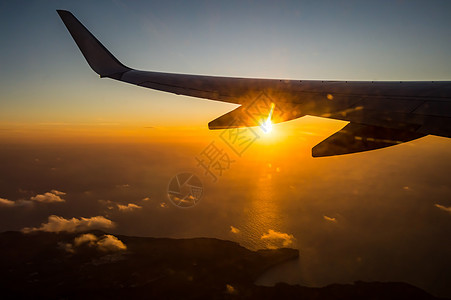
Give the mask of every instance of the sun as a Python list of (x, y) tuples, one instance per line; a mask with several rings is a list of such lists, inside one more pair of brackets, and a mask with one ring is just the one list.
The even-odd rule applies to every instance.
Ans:
[(270, 134), (272, 130), (273, 125), (270, 119), (268, 118), (267, 120), (261, 123), (260, 127), (265, 134)]
[(263, 119), (261, 123), (260, 122), (260, 127), (265, 134), (270, 134), (272, 130), (273, 125), (271, 120), (274, 108), (275, 108), (275, 104), (273, 103), (271, 103), (271, 107), (268, 115), (266, 119)]

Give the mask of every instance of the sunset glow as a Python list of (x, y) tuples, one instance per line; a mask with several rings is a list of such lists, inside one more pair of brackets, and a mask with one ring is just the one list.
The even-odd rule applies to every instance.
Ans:
[[(19, 267), (7, 266), (4, 280), (16, 273), (20, 287), (40, 286), (42, 274), (66, 281), (59, 273), (66, 261), (78, 262), (77, 251), (104, 255), (76, 267), (97, 272), (103, 266), (111, 268), (105, 279), (122, 271), (121, 266), (141, 266), (141, 255), (129, 265), (128, 259), (140, 253), (137, 238), (186, 239), (186, 245), (199, 237), (225, 241), (252, 250), (290, 247), (299, 251), (298, 259), (285, 262), (276, 273), (269, 270), (267, 291), (278, 282), (318, 287), (355, 282), (403, 282), (440, 297), (451, 297), (451, 236), (451, 138), (429, 135), (390, 147), (351, 154), (312, 158), (312, 149), (347, 126), (350, 114), (371, 119), (385, 115), (386, 103), (399, 114), (414, 112), (431, 91), (416, 94), (413, 107), (401, 96), (375, 98), (382, 111), (359, 109), (371, 100), (359, 92), (348, 99), (348, 83), (342, 85), (334, 81), (403, 81), (451, 81), (451, 1), (352, 1), (176, 1), (33, 1), (15, 0), (0, 3), (0, 67), (0, 232), (17, 231), (21, 239), (31, 236), (39, 246), (39, 232), (62, 237), (64, 229), (74, 233), (62, 243), (41, 243), (52, 247), (46, 254), (52, 263), (25, 276), (14, 272), (35, 267), (18, 255)], [(177, 260), (165, 260), (150, 250), (147, 254), (162, 262), (161, 268), (142, 262), (156, 276), (145, 277), (132, 269), (130, 280), (115, 281), (111, 294), (121, 287), (140, 290), (164, 280), (184, 280), (178, 285), (160, 285), (175, 290), (196, 284), (199, 292), (218, 291), (223, 299), (226, 288), (239, 299), (251, 292), (234, 279), (241, 278), (253, 286), (255, 278), (244, 278), (248, 272), (235, 272), (220, 287), (206, 286), (219, 272), (205, 273), (202, 264), (221, 267), (225, 262), (208, 258), (215, 248), (203, 247), (198, 260), (185, 258), (183, 250)], [(160, 83), (145, 79), (138, 86), (98, 76), (91, 68), (55, 10), (70, 10), (122, 64), (138, 70), (166, 73)], [(179, 82), (171, 74), (236, 78), (232, 80), (186, 87), (179, 91)], [(192, 173), (202, 184), (186, 180), (169, 194), (171, 182)], [(168, 262), (187, 266), (203, 276), (178, 271)], [(224, 126), (210, 131), (209, 122), (225, 119)], [(268, 252), (252, 252), (270, 264)], [(10, 246), (4, 252), (14, 256), (16, 249)], [(179, 294), (195, 297), (188, 288)], [(324, 86), (336, 86), (336, 91), (322, 90)], [(324, 102), (329, 109), (316, 113)], [(236, 123), (238, 113), (243, 113), (242, 122)], [(267, 270), (257, 263), (251, 269)], [(309, 80), (319, 80), (318, 85), (308, 85)], [(7, 232), (3, 245), (10, 245)], [(440, 97), (440, 108), (448, 108)], [(249, 261), (237, 255), (238, 262)], [(338, 117), (334, 119), (307, 115)], [(111, 73), (122, 78), (124, 73)]]

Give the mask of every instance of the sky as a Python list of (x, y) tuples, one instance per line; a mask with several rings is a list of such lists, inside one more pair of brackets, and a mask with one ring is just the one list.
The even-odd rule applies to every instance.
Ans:
[[(168, 237), (212, 237), (233, 240), (253, 250), (286, 246), (300, 249), (300, 260), (284, 267), (265, 279), (270, 282), (279, 279), (315, 286), (359, 280), (408, 282), (437, 295), (450, 297), (451, 205), (451, 141), (445, 138), (430, 136), (390, 148), (343, 156), (313, 159), (310, 148), (344, 126), (346, 122), (309, 116), (275, 125), (272, 134), (266, 135), (257, 129), (258, 138), (242, 156), (234, 154), (221, 139), (223, 131), (208, 131), (208, 122), (233, 109), (236, 105), (174, 95), (100, 78), (89, 67), (56, 12), (56, 8), (69, 10), (125, 65), (141, 70), (240, 77), (331, 80), (451, 80), (451, 1), (189, 1), (50, 1), (0, 1), (0, 109), (0, 231), (30, 228), (60, 228), (75, 224), (92, 224), (91, 219), (106, 220), (109, 225), (104, 229), (116, 234)], [(166, 197), (170, 178), (181, 172), (194, 172), (201, 179), (205, 189), (200, 203), (191, 209), (175, 208)], [(214, 183), (195, 159), (213, 143), (228, 153), (234, 161), (228, 170)]]
[(118, 59), (127, 65), (137, 69), (179, 73), (264, 78), (358, 80), (449, 80), (451, 76), (451, 63), (448, 56), (451, 51), (451, 20), (447, 17), (451, 4), (447, 1), (277, 1), (229, 1), (225, 2), (203, 1), (106, 1), (1, 1), (0, 6), (0, 33), (5, 42), (0, 44), (0, 117), (2, 130), (17, 130), (13, 133), (29, 132), (33, 135), (67, 129), (71, 134), (101, 131), (117, 131), (119, 127), (184, 126), (203, 126), (216, 117), (234, 108), (231, 104), (219, 103), (147, 90), (108, 79), (101, 80), (88, 66), (56, 13), (55, 9), (67, 9), (74, 13)]

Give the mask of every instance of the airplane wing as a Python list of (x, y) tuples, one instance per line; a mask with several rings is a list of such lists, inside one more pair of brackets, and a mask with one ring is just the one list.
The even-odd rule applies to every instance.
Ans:
[(68, 11), (57, 11), (91, 68), (101, 77), (105, 77), (160, 91), (218, 101), (240, 104), (238, 108), (208, 123), (210, 129), (221, 129), (261, 125), (271, 112), (272, 123), (278, 123), (309, 115), (343, 120), (351, 122), (336, 133), (320, 143), (312, 149), (312, 156), (317, 157), (346, 154), (377, 149), (410, 141), (430, 134), (451, 138), (451, 81), (429, 82), (372, 82), (291, 80), (238, 78), (167, 73), (135, 70), (124, 65), (118, 60)]

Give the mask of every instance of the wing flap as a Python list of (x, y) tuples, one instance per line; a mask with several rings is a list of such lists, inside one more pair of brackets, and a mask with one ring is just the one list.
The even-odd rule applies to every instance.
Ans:
[(312, 150), (312, 157), (321, 157), (354, 153), (384, 148), (417, 139), (426, 135), (412, 131), (402, 130), (354, 123), (350, 123), (342, 129), (317, 145)]
[(306, 114), (294, 104), (280, 102), (276, 104), (274, 100), (265, 93), (260, 93), (253, 101), (247, 102), (241, 106), (208, 123), (209, 129), (222, 129), (244, 127), (263, 126), (267, 126), (269, 121), (270, 124), (279, 123), (298, 118)]
[(244, 107), (241, 106), (223, 115), (208, 123), (209, 130), (218, 129), (236, 128), (241, 127), (251, 127), (261, 125), (257, 121), (249, 116), (245, 111)]

